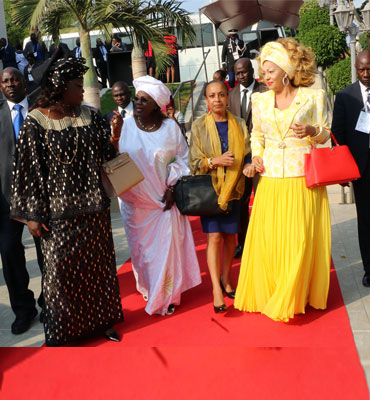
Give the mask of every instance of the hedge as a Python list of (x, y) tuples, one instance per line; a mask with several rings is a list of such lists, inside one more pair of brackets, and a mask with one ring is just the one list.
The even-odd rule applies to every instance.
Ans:
[(347, 57), (334, 65), (327, 71), (327, 77), (330, 90), (334, 94), (338, 93), (338, 92), (351, 84), (351, 58)]

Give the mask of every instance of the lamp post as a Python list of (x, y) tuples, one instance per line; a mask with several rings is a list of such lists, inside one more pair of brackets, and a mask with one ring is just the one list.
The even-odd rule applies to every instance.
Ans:
[(354, 15), (351, 10), (347, 6), (344, 0), (340, 0), (339, 4), (334, 12), (334, 15), (336, 19), (337, 24), (341, 32), (349, 34), (350, 38), (351, 60), (351, 78), (353, 84), (357, 79), (355, 66), (356, 54), (356, 36), (359, 30), (357, 26), (353, 24)]

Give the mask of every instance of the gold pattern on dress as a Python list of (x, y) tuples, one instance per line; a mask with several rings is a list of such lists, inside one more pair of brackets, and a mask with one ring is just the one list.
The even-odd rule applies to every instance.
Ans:
[(162, 285), (162, 292), (163, 298), (164, 298), (170, 294), (172, 290), (174, 282), (173, 283), (173, 279), (174, 275), (169, 273), (167, 270), (166, 275), (164, 281)]

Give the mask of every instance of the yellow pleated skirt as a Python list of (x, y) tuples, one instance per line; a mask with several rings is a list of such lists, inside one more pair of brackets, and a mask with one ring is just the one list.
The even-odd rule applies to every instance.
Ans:
[(250, 222), (244, 247), (234, 306), (243, 311), (263, 313), (273, 320), (288, 322), (296, 314), (304, 313), (307, 303), (317, 309), (326, 309), (330, 277), (331, 243), (331, 234), (330, 213), (326, 187), (307, 189), (304, 177), (286, 178), (277, 178), (261, 177), (255, 198)]

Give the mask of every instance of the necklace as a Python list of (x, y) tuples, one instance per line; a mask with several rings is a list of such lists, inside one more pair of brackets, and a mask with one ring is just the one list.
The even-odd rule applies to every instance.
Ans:
[(64, 165), (71, 165), (74, 160), (76, 157), (78, 150), (78, 145), (79, 135), (77, 127), (77, 121), (74, 111), (73, 114), (73, 119), (74, 117), (76, 135), (74, 139), (75, 148), (73, 152), (72, 158), (68, 161), (63, 161), (55, 155), (55, 154), (49, 142), (50, 124), (50, 109), (48, 109), (47, 124), (46, 140), (46, 144), (50, 150), (55, 160)]
[(137, 122), (139, 123), (140, 127), (144, 129), (145, 130), (151, 130), (157, 125), (157, 121), (155, 121), (153, 125), (149, 127), (145, 127), (145, 126), (142, 122), (138, 116), (137, 118)]

